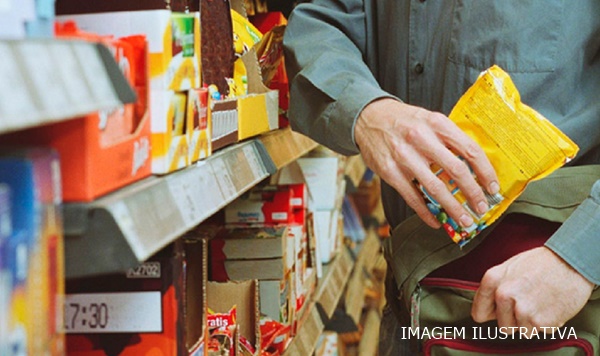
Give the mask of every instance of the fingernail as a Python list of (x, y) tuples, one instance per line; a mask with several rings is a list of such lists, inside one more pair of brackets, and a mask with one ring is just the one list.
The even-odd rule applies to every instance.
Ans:
[(489, 188), (489, 193), (491, 194), (495, 194), (499, 192), (500, 188), (498, 183), (494, 181), (495, 182), (490, 183)]
[(488, 208), (488, 204), (484, 201), (480, 201), (477, 206), (478, 213), (481, 215), (485, 214), (487, 212)]
[(467, 215), (468, 214), (464, 214), (460, 216), (459, 220), (460, 222), (463, 227), (467, 227), (471, 226), (474, 222), (471, 216)]

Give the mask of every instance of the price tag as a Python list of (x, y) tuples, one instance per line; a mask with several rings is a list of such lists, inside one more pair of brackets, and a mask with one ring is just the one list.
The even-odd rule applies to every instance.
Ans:
[(149, 292), (104, 293), (92, 294), (72, 294), (66, 295), (65, 306), (65, 333), (133, 333), (162, 332), (162, 308), (161, 293), (157, 291)]
[(197, 224), (203, 214), (202, 207), (199, 205), (203, 195), (208, 194), (203, 192), (203, 188), (198, 183), (198, 175), (200, 172), (192, 170), (189, 171), (183, 171), (169, 177), (168, 178), (167, 182), (169, 190), (178, 209), (184, 221), (185, 226), (193, 226)]
[(235, 197), (237, 193), (236, 188), (229, 174), (226, 163), (220, 158), (211, 160), (211, 167), (213, 171), (213, 175), (217, 178), (218, 184), (225, 199), (229, 199)]
[(267, 173), (259, 157), (259, 155), (255, 148), (253, 144), (249, 144), (243, 148), (244, 153), (247, 161), (253, 173), (253, 178), (262, 178), (266, 177)]

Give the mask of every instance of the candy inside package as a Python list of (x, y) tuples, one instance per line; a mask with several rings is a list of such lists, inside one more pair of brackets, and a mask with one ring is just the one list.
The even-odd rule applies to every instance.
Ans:
[(451, 177), (438, 165), (432, 165), (431, 169), (446, 185), (448, 189), (472, 216), (475, 223), (467, 228), (463, 228), (453, 220), (426, 190), (421, 184), (415, 182), (424, 195), (428, 208), (436, 217), (453, 241), (462, 247), (480, 232), (499, 218), (516, 198), (522, 193), (529, 182), (545, 177), (575, 157), (579, 149), (568, 137), (538, 112), (521, 102), (519, 93), (508, 74), (495, 65), (480, 74), (476, 81), (458, 101), (449, 116), (464, 132), (481, 146), (494, 168), (499, 179), (500, 193), (493, 195), (486, 194), (489, 206), (488, 212), (479, 216), (467, 203), (465, 197)]

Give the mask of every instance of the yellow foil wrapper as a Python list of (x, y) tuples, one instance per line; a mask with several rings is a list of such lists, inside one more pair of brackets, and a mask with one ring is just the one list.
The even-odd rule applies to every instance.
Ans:
[(577, 145), (542, 115), (522, 102), (518, 91), (508, 74), (495, 65), (482, 73), (477, 80), (460, 99), (453, 109), (449, 116), (462, 130), (482, 147), (498, 175), (500, 192), (494, 196), (487, 195), (491, 209), (482, 216), (477, 215), (468, 205), (464, 196), (451, 178), (439, 166), (433, 165), (432, 169), (446, 184), (455, 197), (471, 214), (475, 222), (474, 226), (464, 229), (454, 222), (422, 186), (418, 185), (425, 197), (430, 211), (436, 216), (452, 239), (462, 247), (482, 230), (498, 219), (524, 190), (529, 182), (545, 177), (575, 157), (579, 149)]

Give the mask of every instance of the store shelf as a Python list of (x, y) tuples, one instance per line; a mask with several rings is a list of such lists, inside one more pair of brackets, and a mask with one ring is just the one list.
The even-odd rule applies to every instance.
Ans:
[(0, 68), (0, 124), (0, 134), (76, 117), (95, 111), (114, 108), (135, 101), (136, 96), (119, 69), (108, 49), (102, 45), (78, 41), (52, 40), (0, 40), (0, 57), (2, 61)]
[(351, 273), (354, 262), (349, 250), (343, 246), (340, 251), (334, 259), (328, 265), (324, 267), (324, 273), (323, 277), (319, 282), (314, 298), (323, 315), (323, 320), (329, 320), (332, 316), (343, 294), (347, 282)]
[(259, 138), (260, 142), (264, 145), (265, 149), (271, 158), (277, 169), (281, 168), (292, 162), (306, 153), (318, 146), (316, 142), (303, 135), (293, 131), (288, 126), (287, 128), (275, 131), (262, 136)]
[[(207, 159), (185, 169), (160, 177), (151, 177), (117, 191), (88, 204), (64, 204), (66, 246), (66, 276), (70, 278), (123, 271), (145, 260), (171, 242), (215, 213), (271, 174), (275, 173), (281, 162), (291, 162), (310, 150), (312, 146), (288, 129), (272, 133), (264, 142), (262, 137), (232, 146), (216, 153)], [(278, 151), (276, 157), (271, 155), (275, 150), (273, 138), (289, 142), (286, 156)]]
[(317, 309), (314, 305), (310, 305), (308, 311), (308, 316), (303, 322), (298, 331), (288, 346), (283, 354), (284, 356), (307, 355), (312, 355), (317, 345), (319, 337), (324, 329), (324, 325)]
[(136, 265), (145, 260), (174, 240), (219, 210), (266, 177), (274, 172), (272, 164), (257, 141), (252, 141), (230, 147), (195, 165), (162, 177), (152, 177), (127, 187), (88, 204), (65, 204), (64, 214), (65, 220), (67, 277), (74, 277), (120, 271)]
[(372, 229), (369, 229), (365, 239), (361, 246), (351, 275), (343, 298), (344, 303), (343, 308), (344, 313), (357, 325), (361, 322), (360, 321), (365, 300), (365, 291), (367, 287), (367, 282), (371, 277), (371, 273), (374, 268), (381, 250), (381, 244), (376, 232)]

